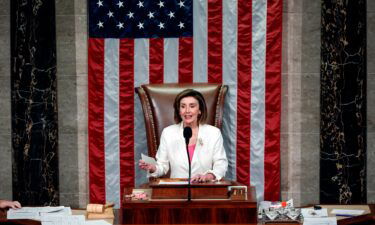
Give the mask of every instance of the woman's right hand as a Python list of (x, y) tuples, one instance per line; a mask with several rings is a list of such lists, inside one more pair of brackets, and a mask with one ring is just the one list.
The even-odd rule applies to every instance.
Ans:
[(154, 173), (156, 170), (156, 166), (145, 162), (143, 160), (139, 160), (139, 166), (141, 169), (149, 171), (150, 173)]

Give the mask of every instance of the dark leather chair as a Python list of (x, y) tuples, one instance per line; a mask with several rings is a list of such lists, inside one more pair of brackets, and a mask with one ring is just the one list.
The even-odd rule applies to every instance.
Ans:
[(226, 85), (218, 84), (195, 83), (193, 84), (152, 84), (142, 85), (136, 88), (136, 91), (140, 98), (144, 115), (146, 131), (147, 133), (148, 153), (150, 157), (155, 157), (160, 141), (161, 132), (166, 127), (174, 123), (174, 111), (173, 104), (177, 94), (186, 89), (191, 88), (201, 92), (205, 99), (207, 106), (208, 113), (207, 124), (215, 126), (221, 129), (222, 123), (224, 99), (228, 88)]

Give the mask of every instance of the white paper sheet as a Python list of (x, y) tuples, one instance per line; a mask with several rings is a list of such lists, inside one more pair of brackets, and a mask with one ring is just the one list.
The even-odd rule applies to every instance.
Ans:
[(63, 206), (52, 207), (46, 206), (48, 207), (23, 207), (19, 209), (9, 209), (9, 211), (7, 212), (14, 213), (32, 213), (36, 212), (41, 213), (45, 213), (56, 212), (64, 210), (65, 207)]
[(68, 216), (72, 214), (71, 212), (71, 208), (69, 207), (60, 206), (56, 207), (50, 207), (46, 206), (48, 207), (23, 207), (19, 209), (9, 209), (7, 213), (7, 219), (28, 219), (41, 220), (41, 217), (46, 216)]
[(147, 156), (142, 153), (141, 152), (141, 156), (142, 160), (149, 164), (156, 165), (156, 160), (154, 158)]
[(159, 184), (163, 184), (174, 185), (187, 185), (188, 183), (188, 181), (159, 181)]
[(331, 214), (340, 215), (348, 215), (355, 216), (362, 215), (364, 212), (364, 210), (357, 210), (341, 209), (333, 209), (331, 212)]
[(87, 221), (86, 220), (85, 225), (110, 225), (112, 224), (107, 222), (104, 220), (89, 220), (91, 221)]
[(304, 218), (304, 220), (303, 225), (337, 225), (337, 221), (335, 217), (325, 217), (323, 218)]
[(84, 225), (85, 223), (85, 216), (83, 215), (77, 215), (61, 216), (57, 216), (45, 215), (47, 216), (42, 216), (41, 219), (42, 225)]
[(314, 210), (313, 208), (303, 208), (302, 207), (301, 212), (304, 218), (315, 218), (328, 217), (328, 212), (327, 208), (323, 208), (318, 210)]

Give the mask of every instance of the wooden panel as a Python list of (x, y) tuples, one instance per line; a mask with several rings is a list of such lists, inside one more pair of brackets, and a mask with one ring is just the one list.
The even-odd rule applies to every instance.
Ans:
[[(228, 199), (228, 186), (234, 186), (238, 184), (235, 182), (224, 180), (218, 182), (196, 183), (191, 183), (191, 193), (192, 199)], [(182, 185), (160, 184), (159, 181), (165, 181), (163, 182), (172, 181), (186, 181), (186, 179), (173, 178), (165, 178), (161, 179), (157, 179), (153, 180), (148, 184), (142, 187), (145, 188), (152, 188), (152, 199), (186, 199), (188, 194), (187, 185)]]
[(256, 223), (257, 220), (256, 215), (257, 211), (256, 208), (256, 204), (243, 205), (238, 208), (236, 203), (230, 202), (227, 204), (219, 204), (213, 200), (210, 204), (205, 203), (201, 204), (198, 202), (181, 202), (177, 204), (169, 202), (165, 202), (163, 205), (151, 204), (146, 203), (142, 205), (128, 205), (128, 207), (122, 209), (122, 223), (125, 224), (200, 224), (241, 224)]
[[(235, 201), (228, 198), (228, 186), (242, 186), (236, 182), (223, 180), (219, 182), (213, 182), (196, 184), (192, 184), (192, 201), (187, 201), (187, 185), (181, 185), (159, 184), (159, 179), (155, 179), (148, 184), (141, 185), (141, 188), (152, 188), (152, 200), (146, 201), (136, 201), (125, 198), (119, 214), (121, 223), (126, 224), (219, 224), (241, 224), (257, 223), (257, 205), (255, 195), (255, 188), (248, 186), (247, 199)], [(123, 193), (131, 193), (128, 189)]]

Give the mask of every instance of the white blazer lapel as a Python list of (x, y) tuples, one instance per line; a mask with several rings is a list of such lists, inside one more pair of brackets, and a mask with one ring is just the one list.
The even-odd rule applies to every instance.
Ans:
[(178, 154), (180, 157), (176, 160), (180, 161), (180, 162), (184, 169), (188, 170), (188, 159), (187, 155), (186, 148), (185, 140), (183, 134), (183, 124), (181, 121), (180, 126), (178, 133), (178, 147), (177, 152), (178, 150)]
[(200, 125), (199, 128), (197, 137), (196, 144), (192, 161), (192, 166), (193, 168), (195, 164), (200, 163), (199, 160), (199, 159), (203, 145), (204, 127), (203, 129), (204, 125)]

